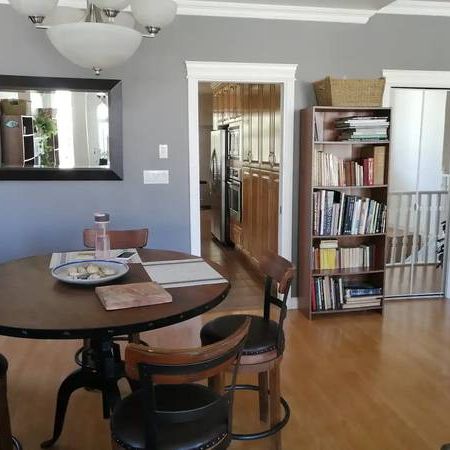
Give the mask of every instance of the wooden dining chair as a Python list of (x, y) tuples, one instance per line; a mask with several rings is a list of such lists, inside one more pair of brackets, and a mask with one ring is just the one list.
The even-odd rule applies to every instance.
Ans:
[[(260, 267), (265, 276), (264, 312), (262, 317), (258, 316), (228, 315), (217, 318), (206, 324), (201, 331), (201, 340), (203, 345), (210, 345), (223, 339), (229, 335), (243, 317), (251, 317), (251, 322), (248, 337), (242, 353), (241, 362), (239, 372), (258, 374), (258, 385), (237, 385), (236, 389), (247, 389), (259, 391), (259, 413), (261, 421), (266, 422), (270, 417), (270, 428), (262, 432), (249, 434), (233, 434), (233, 439), (240, 440), (250, 440), (266, 438), (272, 435), (272, 449), (281, 450), (281, 430), (288, 422), (290, 415), (289, 405), (280, 395), (280, 366), (285, 346), (285, 338), (283, 326), (287, 311), (287, 299), (295, 272), (295, 268), (289, 261), (275, 254), (267, 254), (263, 257)], [(224, 374), (219, 374), (209, 383), (219, 386), (224, 385)], [(271, 306), (279, 307), (279, 316), (277, 321), (271, 319)], [(284, 418), (281, 414), (281, 405), (284, 409)]]
[(5, 357), (0, 354), (0, 450), (21, 450), (22, 448), (17, 439), (12, 436), (11, 431), (10, 419), (7, 396), (7, 377), (8, 363)]
[(222, 341), (201, 348), (173, 350), (167, 349), (155, 349), (134, 344), (128, 345), (125, 354), (126, 371), (128, 378), (140, 382), (140, 388), (119, 402), (114, 411), (111, 420), (111, 429), (113, 450), (125, 449), (130, 450), (167, 450), (210, 449), (221, 450), (229, 447), (231, 440), (233, 390), (219, 392), (197, 382), (217, 375), (227, 369), (233, 369), (232, 387), (234, 386), (240, 357), (250, 326), (250, 319), (244, 317), (232, 334)]
[[(142, 248), (146, 247), (148, 242), (149, 230), (145, 227), (144, 229), (124, 230), (113, 230), (107, 232), (109, 233), (111, 249)], [(85, 229), (83, 232), (83, 240), (85, 247), (95, 249), (96, 229)]]
[[(146, 247), (148, 243), (149, 231), (146, 227), (142, 229), (122, 230), (111, 230), (107, 232), (110, 238), (110, 246), (112, 250), (132, 248), (142, 248)], [(91, 249), (95, 248), (96, 233), (96, 229), (83, 229), (83, 242), (85, 247)], [(137, 343), (146, 344), (140, 340), (140, 333), (132, 333), (123, 337), (119, 336), (114, 338), (115, 341), (127, 341), (130, 343)], [(85, 339), (82, 347), (75, 353), (75, 362), (82, 367), (82, 356), (84, 351), (90, 347), (90, 343), (88, 339)]]

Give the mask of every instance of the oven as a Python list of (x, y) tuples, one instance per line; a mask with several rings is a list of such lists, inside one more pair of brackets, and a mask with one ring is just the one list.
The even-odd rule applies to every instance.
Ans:
[(228, 207), (230, 218), (233, 218), (239, 222), (241, 222), (242, 216), (242, 189), (241, 176), (240, 169), (230, 167), (228, 170), (227, 188), (228, 192)]

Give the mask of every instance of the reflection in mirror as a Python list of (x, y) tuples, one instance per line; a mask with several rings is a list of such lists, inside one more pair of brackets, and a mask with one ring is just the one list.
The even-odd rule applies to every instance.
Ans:
[(69, 169), (78, 168), (110, 168), (109, 131), (109, 92), (88, 92), (64, 90), (15, 90), (0, 90), (1, 129), (0, 154), (1, 167), (6, 168), (12, 167), (59, 168)]

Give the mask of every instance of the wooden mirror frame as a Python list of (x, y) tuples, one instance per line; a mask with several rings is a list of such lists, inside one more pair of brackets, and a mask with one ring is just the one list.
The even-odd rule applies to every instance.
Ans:
[(109, 144), (110, 168), (75, 168), (71, 169), (61, 168), (8, 167), (0, 167), (0, 181), (13, 180), (123, 180), (123, 129), (122, 106), (122, 84), (120, 80), (37, 77), (0, 75), (0, 90), (21, 90), (28, 89), (44, 91), (51, 91), (61, 89), (73, 91), (92, 92), (107, 92), (109, 97), (108, 103), (109, 109)]

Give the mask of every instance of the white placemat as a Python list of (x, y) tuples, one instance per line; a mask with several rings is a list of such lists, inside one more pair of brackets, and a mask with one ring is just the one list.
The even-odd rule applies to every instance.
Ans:
[[(95, 260), (95, 250), (81, 250), (77, 252), (53, 253), (50, 262), (50, 269), (66, 263), (87, 260)], [(122, 259), (117, 259), (118, 261), (130, 263), (142, 263), (141, 259), (135, 248), (131, 248), (129, 249), (111, 250), (111, 256), (110, 260), (116, 260), (117, 256), (126, 251), (135, 253), (136, 254), (126, 261)]]
[(142, 264), (153, 281), (155, 281), (165, 288), (172, 288), (212, 284), (229, 283), (226, 279), (203, 259), (194, 259), (148, 262)]

